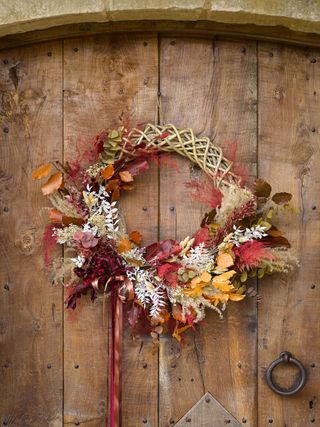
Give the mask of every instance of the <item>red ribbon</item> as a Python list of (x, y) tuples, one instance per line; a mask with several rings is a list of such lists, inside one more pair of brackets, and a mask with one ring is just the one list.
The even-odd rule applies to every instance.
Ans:
[(113, 287), (111, 291), (111, 305), (110, 309), (111, 313), (111, 338), (109, 344), (109, 358), (110, 362), (109, 373), (110, 406), (110, 427), (121, 427), (121, 357), (123, 333), (123, 303), (127, 300), (132, 300), (134, 297), (133, 287), (132, 282), (122, 276), (119, 276), (115, 278), (123, 282), (123, 286), (120, 288)]

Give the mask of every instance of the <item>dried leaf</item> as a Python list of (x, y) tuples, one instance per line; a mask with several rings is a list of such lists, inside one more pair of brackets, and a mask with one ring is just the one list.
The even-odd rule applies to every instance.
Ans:
[(132, 247), (132, 243), (125, 237), (124, 237), (120, 239), (117, 246), (118, 252), (120, 253), (129, 251)]
[(82, 218), (71, 217), (67, 216), (64, 215), (62, 219), (62, 223), (64, 226), (68, 226), (72, 224), (81, 226), (84, 222)]
[(111, 179), (113, 180), (109, 180), (105, 188), (106, 188), (106, 191), (113, 191), (120, 186), (119, 185), (120, 180), (118, 179)]
[(223, 268), (227, 268), (233, 265), (234, 263), (234, 261), (232, 255), (228, 253), (220, 253), (217, 257), (216, 261), (218, 266), (219, 267)]
[(121, 171), (123, 172), (119, 172), (119, 175), (121, 179), (121, 181), (126, 182), (126, 183), (133, 182), (133, 178), (132, 174), (128, 171)]
[(112, 194), (111, 201), (113, 202), (119, 200), (120, 196), (120, 191), (119, 187), (116, 187), (113, 192)]
[(32, 172), (32, 179), (34, 180), (38, 180), (46, 176), (51, 172), (52, 166), (50, 163), (49, 164), (45, 164), (41, 166)]
[(114, 174), (114, 166), (111, 164), (108, 165), (108, 166), (104, 168), (101, 172), (101, 174), (104, 178), (106, 180), (110, 179)]
[(62, 223), (63, 213), (55, 209), (51, 209), (49, 212), (49, 219), (53, 222), (58, 223)]
[(292, 197), (292, 194), (285, 192), (281, 192), (273, 195), (272, 200), (275, 203), (279, 205), (282, 205), (287, 203), (291, 201)]
[(56, 173), (50, 176), (49, 180), (41, 187), (43, 195), (48, 195), (56, 191), (61, 187), (63, 179), (61, 171)]
[(244, 299), (245, 297), (246, 296), (242, 294), (230, 293), (229, 295), (229, 299), (232, 301), (240, 301)]
[(125, 190), (133, 190), (135, 188), (135, 184), (131, 183), (123, 185), (122, 186), (121, 188)]
[(255, 190), (254, 192), (257, 197), (260, 197), (267, 198), (270, 196), (272, 187), (265, 181), (261, 179), (257, 179), (255, 183)]
[(274, 226), (273, 226), (268, 230), (268, 234), (271, 236), (277, 237), (279, 236), (283, 236), (283, 234), (279, 229)]
[(142, 236), (140, 232), (136, 231), (132, 231), (129, 236), (130, 240), (134, 243), (139, 246), (141, 244)]

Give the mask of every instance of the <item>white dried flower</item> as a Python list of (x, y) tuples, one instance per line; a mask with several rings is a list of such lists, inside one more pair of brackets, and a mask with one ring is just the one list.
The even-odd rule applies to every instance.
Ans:
[(78, 267), (81, 268), (83, 265), (85, 261), (85, 257), (84, 257), (80, 255), (79, 255), (75, 258), (70, 258), (73, 263)]
[(166, 291), (162, 284), (155, 280), (155, 271), (145, 270), (141, 269), (137, 267), (127, 273), (129, 279), (134, 282), (134, 291), (137, 298), (143, 307), (145, 308), (150, 305), (149, 314), (153, 317), (159, 315), (161, 311), (166, 304)]
[(266, 227), (259, 225), (255, 225), (257, 226), (252, 226), (251, 228), (247, 228), (244, 230), (239, 227), (233, 226), (234, 231), (231, 236), (229, 240), (229, 242), (234, 244), (236, 246), (240, 246), (240, 244), (250, 241), (255, 240), (261, 239), (268, 235), (264, 232), (266, 231)]
[(182, 256), (182, 265), (189, 268), (193, 269), (199, 272), (210, 271), (214, 266), (214, 250), (209, 249), (205, 247), (204, 243), (200, 243), (199, 245), (189, 250), (188, 253)]

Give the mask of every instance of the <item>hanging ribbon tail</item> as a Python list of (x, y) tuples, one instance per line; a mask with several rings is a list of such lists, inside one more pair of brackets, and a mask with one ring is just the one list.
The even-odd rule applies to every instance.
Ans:
[(121, 356), (123, 332), (123, 304), (118, 296), (118, 292), (116, 290), (112, 290), (111, 295), (111, 328), (110, 351), (109, 387), (110, 391), (110, 427), (121, 427)]

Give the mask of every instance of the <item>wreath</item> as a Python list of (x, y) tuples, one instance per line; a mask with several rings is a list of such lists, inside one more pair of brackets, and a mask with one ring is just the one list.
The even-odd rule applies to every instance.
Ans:
[[(123, 128), (101, 132), (93, 141), (91, 156), (94, 160), (86, 169), (76, 162), (63, 165), (58, 162), (42, 165), (33, 172), (33, 179), (39, 179), (49, 175), (53, 165), (57, 170), (42, 187), (42, 193), (49, 198), (54, 208), (50, 210), (49, 217), (53, 224), (47, 231), (56, 243), (72, 248), (76, 255), (64, 260), (60, 273), (55, 265), (56, 282), (62, 277), (69, 292), (66, 302), (67, 307), (75, 309), (78, 299), (89, 292), (93, 301), (99, 292), (110, 294), (111, 290), (116, 289), (122, 301), (130, 301), (129, 322), (133, 328), (142, 316), (156, 333), (163, 332), (163, 326), (174, 319), (173, 335), (180, 341), (180, 333), (204, 319), (206, 308), (213, 309), (221, 316), (229, 301), (242, 301), (247, 294), (245, 284), (250, 277), (262, 278), (266, 274), (289, 271), (294, 263), (289, 249), (290, 243), (271, 222), (275, 207), (281, 205), (287, 207), (292, 195), (288, 193), (277, 193), (271, 198), (271, 186), (263, 180), (257, 180), (253, 191), (241, 185), (241, 179), (231, 172), (231, 163), (223, 155), (222, 150), (206, 137), (196, 138), (191, 129), (181, 130), (172, 125), (158, 126), (148, 124), (142, 129), (127, 130)], [(201, 227), (194, 235), (179, 242), (173, 239), (157, 242), (145, 247), (140, 247), (142, 237), (139, 231), (132, 231), (128, 234), (119, 211), (119, 200), (122, 191), (133, 190), (135, 177), (149, 168), (150, 162), (154, 162), (160, 152), (175, 152), (189, 159), (200, 167), (211, 179), (212, 185), (201, 189), (201, 184), (195, 181), (187, 184), (198, 192), (202, 190), (211, 210), (201, 222)]]
[[(232, 163), (223, 156), (222, 150), (206, 137), (196, 137), (191, 129), (178, 129), (172, 125), (159, 126), (148, 124), (142, 128), (101, 131), (82, 155), (82, 160), (64, 164), (53, 162), (41, 166), (33, 172), (33, 180), (50, 176), (53, 166), (56, 170), (42, 187), (42, 193), (49, 198), (53, 206), (49, 213), (50, 223), (45, 232), (45, 262), (51, 264), (54, 282), (62, 281), (69, 292), (65, 302), (68, 308), (75, 309), (78, 299), (89, 293), (93, 302), (99, 293), (112, 298), (110, 306), (114, 330), (122, 327), (122, 304), (127, 303), (129, 324), (136, 329), (142, 322), (155, 340), (162, 332), (169, 332), (180, 342), (182, 332), (192, 329), (204, 319), (207, 309), (215, 310), (221, 318), (228, 303), (241, 301), (248, 295), (257, 295), (252, 287), (246, 288), (247, 281), (253, 277), (261, 278), (267, 274), (290, 271), (297, 262), (290, 252), (290, 244), (281, 231), (272, 224), (273, 216), (282, 214), (281, 208), (287, 209), (292, 195), (284, 192), (271, 195), (271, 186), (263, 180), (257, 180), (251, 189), (243, 185), (240, 177), (232, 172)], [(201, 227), (191, 236), (179, 241), (170, 238), (141, 248), (142, 235), (137, 230), (127, 231), (119, 203), (122, 192), (134, 189), (136, 176), (147, 170), (151, 162), (160, 163), (164, 152), (175, 152), (189, 159), (206, 173), (210, 183), (195, 181), (187, 184), (198, 200), (209, 204), (210, 210), (201, 221)], [(50, 260), (50, 251), (55, 244), (65, 245), (65, 258)], [(113, 331), (113, 346), (117, 350), (120, 345), (118, 335)], [(111, 394), (112, 417), (115, 417), (116, 407), (114, 393)], [(114, 390), (115, 364), (112, 369)]]

